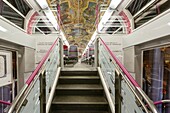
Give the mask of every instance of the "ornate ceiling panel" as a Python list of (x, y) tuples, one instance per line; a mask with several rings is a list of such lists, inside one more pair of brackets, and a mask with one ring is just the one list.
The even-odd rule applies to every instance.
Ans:
[[(109, 4), (110, 0), (60, 0), (59, 2), (52, 0), (49, 2), (52, 4), (56, 3), (55, 4), (59, 3), (60, 7), (60, 17), (62, 22), (61, 23), (62, 28), (65, 33), (70, 44), (71, 45), (78, 45), (80, 53), (83, 52), (84, 49), (88, 43), (90, 39), (96, 28), (95, 29), (96, 12), (96, 8), (97, 4)], [(103, 2), (106, 1), (108, 2)]]

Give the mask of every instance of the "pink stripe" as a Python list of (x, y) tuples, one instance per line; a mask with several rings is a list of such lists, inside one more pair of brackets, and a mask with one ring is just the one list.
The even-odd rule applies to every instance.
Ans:
[(35, 13), (30, 17), (27, 27), (27, 34), (32, 34), (32, 29), (33, 27), (32, 28), (33, 23), (34, 22), (32, 21), (37, 19), (35, 17), (39, 15), (37, 12), (33, 12)]
[(0, 103), (7, 105), (11, 105), (11, 103), (9, 102), (5, 102), (7, 101), (0, 100)]
[(116, 57), (106, 44), (102, 39), (101, 40), (103, 44), (106, 48), (110, 54), (119, 66), (125, 74), (127, 77), (135, 87), (141, 87), (139, 85), (135, 80), (130, 74), (127, 70)]
[(127, 28), (126, 29), (128, 34), (130, 34), (132, 32), (131, 28), (131, 24), (129, 19), (127, 15), (126, 15), (124, 11), (122, 11), (118, 14), (123, 17), (122, 18), (122, 19), (128, 21), (125, 23), (127, 26)]
[(27, 80), (26, 83), (26, 85), (27, 83), (29, 87), (30, 84), (33, 80), (42, 66), (47, 59), (51, 51), (54, 47), (58, 40), (58, 37), (56, 40), (50, 48), (46, 54), (38, 65), (34, 71)]
[[(154, 102), (154, 105), (163, 104), (163, 101), (161, 100), (159, 101)], [(148, 104), (145, 106), (148, 107)]]
[(162, 104), (163, 103), (161, 99), (160, 101), (154, 102), (154, 105)]

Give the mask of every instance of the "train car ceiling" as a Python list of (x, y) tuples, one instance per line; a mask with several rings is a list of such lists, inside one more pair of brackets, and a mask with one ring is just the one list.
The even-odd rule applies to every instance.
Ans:
[[(68, 41), (70, 44), (71, 45), (78, 45), (79, 49), (79, 52), (83, 51), (91, 38), (93, 34), (96, 29), (96, 20), (97, 16), (96, 15), (97, 11), (97, 7), (104, 4), (105, 5), (108, 7), (110, 3), (110, 0), (48, 0), (49, 6), (52, 9), (58, 9), (60, 14), (61, 22), (60, 20), (60, 25), (63, 31), (64, 31)], [(54, 12), (55, 15), (57, 15), (57, 12)]]

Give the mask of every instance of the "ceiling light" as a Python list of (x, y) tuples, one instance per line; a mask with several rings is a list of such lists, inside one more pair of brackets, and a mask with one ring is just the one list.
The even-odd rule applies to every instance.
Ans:
[(5, 32), (7, 32), (7, 29), (3, 28), (5, 27), (0, 26), (0, 31)]
[(54, 30), (59, 30), (59, 26), (57, 21), (54, 15), (50, 9), (46, 0), (36, 0), (37, 2), (44, 11), (45, 14), (54, 27), (56, 29)]
[(110, 8), (116, 9), (121, 2), (123, 0), (112, 0), (112, 2), (110, 4)]
[(169, 21), (168, 26), (170, 26), (170, 22)]
[(42, 9), (44, 9), (48, 7), (48, 5), (46, 1), (47, 0), (36, 0), (39, 5), (40, 5)]

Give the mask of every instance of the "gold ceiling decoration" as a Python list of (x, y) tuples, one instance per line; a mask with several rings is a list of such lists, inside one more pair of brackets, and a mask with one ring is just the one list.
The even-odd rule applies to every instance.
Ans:
[[(48, 3), (55, 4), (53, 3), (61, 5), (60, 6), (60, 17), (62, 22), (61, 23), (62, 28), (65, 33), (70, 44), (71, 45), (78, 45), (80, 53), (84, 50), (90, 39), (96, 28), (95, 24), (96, 18), (96, 6), (100, 4), (110, 4), (110, 0), (59, 0), (53, 1), (55, 0), (49, 0)], [(108, 1), (105, 3), (104, 2), (104, 1)]]

